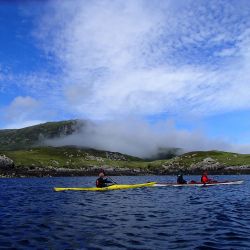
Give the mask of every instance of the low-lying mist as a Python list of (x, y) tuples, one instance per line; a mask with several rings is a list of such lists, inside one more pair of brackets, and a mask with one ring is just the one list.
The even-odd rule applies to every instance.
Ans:
[(143, 158), (153, 158), (161, 152), (173, 149), (178, 149), (178, 154), (191, 151), (216, 150), (231, 151), (244, 153), (245, 152), (249, 152), (250, 146), (235, 146), (221, 139), (209, 138), (201, 131), (192, 131), (176, 129), (174, 123), (170, 121), (161, 122), (153, 124), (153, 125), (143, 121), (129, 119), (127, 120), (114, 120), (94, 122), (86, 121), (88, 122), (80, 121), (79, 122), (77, 131), (70, 135), (54, 139), (50, 139), (46, 141), (46, 144), (52, 146), (62, 146), (71, 145), (109, 151), (118, 152)]

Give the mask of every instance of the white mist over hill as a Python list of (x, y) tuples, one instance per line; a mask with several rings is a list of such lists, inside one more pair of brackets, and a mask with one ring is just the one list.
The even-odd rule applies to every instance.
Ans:
[(182, 149), (182, 152), (201, 150), (218, 150), (240, 152), (249, 152), (250, 146), (240, 147), (231, 144), (221, 139), (210, 139), (204, 135), (201, 131), (195, 131), (191, 132), (186, 130), (177, 130), (173, 122), (169, 121), (161, 122), (151, 125), (145, 122), (132, 119), (128, 119), (126, 120), (114, 120), (82, 123), (81, 129), (70, 135), (55, 139), (46, 141), (47, 145), (55, 146), (76, 145), (74, 146), (86, 147), (123, 153), (140, 157), (147, 158), (156, 155), (159, 151), (159, 149), (170, 148), (178, 148)]

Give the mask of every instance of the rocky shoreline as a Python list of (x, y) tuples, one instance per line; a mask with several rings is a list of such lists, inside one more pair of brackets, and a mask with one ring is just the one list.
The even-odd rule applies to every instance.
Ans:
[[(105, 170), (108, 175), (117, 176), (121, 175), (125, 176), (142, 175), (175, 175), (180, 172), (186, 175), (200, 175), (204, 170), (208, 170), (210, 174), (220, 175), (237, 174), (250, 174), (250, 165), (234, 166), (228, 166), (221, 164), (217, 162), (211, 158), (207, 158), (202, 161), (191, 165), (187, 167), (179, 164), (175, 162), (169, 162), (157, 168), (128, 168), (114, 167), (106, 165), (102, 166), (101, 168)], [(85, 167), (75, 169), (71, 168), (56, 167), (48, 166), (40, 167), (32, 165), (33, 166), (15, 166), (14, 162), (9, 158), (3, 155), (0, 158), (0, 177), (4, 178), (27, 177), (57, 177), (90, 176), (97, 176), (99, 171), (100, 171), (100, 166), (83, 166)]]
[[(12, 169), (0, 170), (0, 178), (8, 178), (31, 177), (69, 177), (92, 176), (97, 176), (100, 170), (82, 170), (68, 169), (62, 170), (52, 169), (48, 170), (48, 169), (44, 170), (30, 169), (20, 169), (14, 168)], [(199, 175), (202, 173), (202, 169), (198, 169), (190, 171), (182, 171), (177, 169), (170, 171), (147, 171), (135, 169), (127, 170), (110, 170), (104, 169), (108, 175), (115, 176), (129, 176), (152, 175), (177, 175), (181, 171), (185, 175)], [(238, 167), (228, 168), (221, 170), (209, 170), (209, 175), (233, 175), (246, 174), (250, 174), (250, 169), (240, 166)]]

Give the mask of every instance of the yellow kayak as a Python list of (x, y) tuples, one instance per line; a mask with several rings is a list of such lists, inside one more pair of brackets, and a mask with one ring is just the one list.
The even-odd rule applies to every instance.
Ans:
[(84, 188), (78, 187), (72, 188), (64, 188), (56, 187), (55, 186), (54, 191), (104, 191), (113, 190), (128, 189), (135, 188), (148, 187), (153, 186), (157, 183), (155, 182), (147, 182), (149, 183), (135, 184), (115, 184), (107, 187), (101, 188), (94, 187)]

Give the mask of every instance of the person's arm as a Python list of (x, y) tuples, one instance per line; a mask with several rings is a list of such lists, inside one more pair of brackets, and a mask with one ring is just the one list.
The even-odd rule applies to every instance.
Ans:
[(105, 180), (104, 178), (104, 182), (107, 183), (114, 183), (114, 182), (106, 178)]
[(210, 179), (209, 177), (208, 182), (213, 183), (218, 182), (216, 180), (212, 179)]
[(213, 182), (213, 179), (212, 179), (207, 176), (207, 181), (209, 182)]

